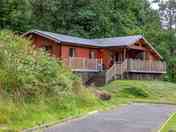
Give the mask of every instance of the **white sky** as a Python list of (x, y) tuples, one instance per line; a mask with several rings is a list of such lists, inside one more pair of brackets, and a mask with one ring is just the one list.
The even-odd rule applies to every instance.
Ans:
[[(159, 9), (158, 4), (153, 4), (150, 6), (154, 9)], [(151, 1), (153, 0), (148, 0)], [(166, 1), (168, 0), (163, 0)]]

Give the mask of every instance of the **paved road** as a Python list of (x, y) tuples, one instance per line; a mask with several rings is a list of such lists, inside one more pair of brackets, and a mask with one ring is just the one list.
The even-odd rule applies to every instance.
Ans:
[(172, 112), (176, 112), (176, 106), (169, 105), (155, 104), (130, 104), (130, 105), (119, 108), (116, 109), (111, 111), (105, 112), (100, 112), (83, 119), (75, 120), (65, 123), (54, 126), (51, 128), (46, 129), (45, 132), (157, 132), (163, 122), (167, 120), (169, 116)]

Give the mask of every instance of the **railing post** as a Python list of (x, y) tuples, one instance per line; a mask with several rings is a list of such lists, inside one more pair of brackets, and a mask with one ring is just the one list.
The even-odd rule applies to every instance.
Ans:
[(69, 67), (71, 67), (71, 57), (69, 57), (68, 62)]
[(96, 61), (96, 71), (98, 71), (98, 59), (94, 60)]
[(83, 58), (83, 69), (86, 69), (86, 58)]
[(103, 71), (103, 59), (101, 58), (100, 62), (101, 60), (101, 71)]
[(126, 69), (128, 72), (128, 67), (129, 63), (128, 65), (129, 61), (130, 60), (126, 59)]

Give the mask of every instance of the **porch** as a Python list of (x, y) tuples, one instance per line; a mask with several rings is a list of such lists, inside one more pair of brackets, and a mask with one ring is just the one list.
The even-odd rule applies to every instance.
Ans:
[(108, 71), (112, 71), (114, 73), (121, 74), (119, 73), (126, 72), (132, 72), (149, 73), (166, 73), (166, 63), (161, 61), (144, 60), (136, 59), (125, 59), (124, 61), (114, 62), (114, 64), (108, 69), (103, 69), (103, 63), (102, 59), (91, 59), (76, 57), (69, 57), (71, 58), (67, 58), (63, 59), (64, 63), (74, 71), (81, 72), (81, 71), (86, 72), (100, 72), (104, 70), (108, 72)]
[[(148, 78), (148, 79), (152, 80), (151, 79), (159, 78), (156, 76), (159, 76), (160, 78), (161, 75), (166, 73), (166, 63), (161, 61), (153, 61), (147, 60), (131, 59), (127, 59), (120, 63), (114, 63), (112, 67), (106, 71), (106, 76), (105, 74), (106, 82), (106, 83), (112, 80), (117, 78), (118, 75), (121, 79), (127, 78), (125, 79), (135, 79), (139, 80)], [(124, 77), (125, 73), (127, 77)], [(130, 77), (128, 77), (132, 75), (134, 76)]]
[(70, 67), (73, 70), (71, 71), (78, 72), (99, 72), (103, 71), (103, 64), (102, 59), (90, 59), (78, 57), (72, 57), (68, 58), (64, 58), (63, 60), (66, 66)]

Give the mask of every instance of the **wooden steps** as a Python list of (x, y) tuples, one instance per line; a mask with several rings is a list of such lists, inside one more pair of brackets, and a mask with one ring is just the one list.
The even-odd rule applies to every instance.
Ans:
[(100, 72), (96, 74), (89, 79), (86, 83), (86, 85), (91, 86), (91, 85), (94, 86), (102, 86), (106, 83), (105, 78), (105, 72)]

